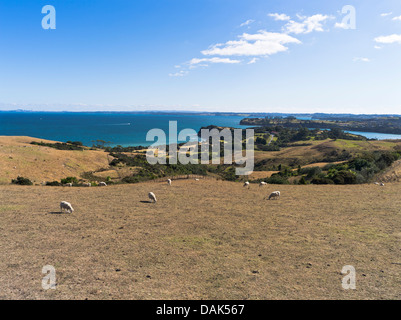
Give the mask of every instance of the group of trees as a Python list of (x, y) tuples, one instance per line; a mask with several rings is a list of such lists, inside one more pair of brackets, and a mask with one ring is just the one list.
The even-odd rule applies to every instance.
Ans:
[(35, 145), (53, 148), (59, 150), (79, 151), (83, 151), (84, 149), (82, 142), (73, 142), (69, 141), (65, 143), (58, 143), (60, 142), (54, 143), (35, 142), (31, 142), (30, 144)]
[(275, 126), (280, 125), (289, 128), (297, 128), (301, 127), (310, 128), (316, 128), (334, 130), (346, 130), (351, 131), (374, 132), (393, 134), (401, 134), (401, 118), (398, 116), (362, 116), (350, 115), (346, 116), (336, 115), (320, 115), (318, 114), (313, 117), (320, 120), (305, 120), (297, 119), (293, 116), (285, 117), (245, 118), (240, 123), (241, 125), (264, 126)]
[[(373, 152), (367, 153), (363, 155), (343, 163), (339, 164), (329, 164), (322, 168), (318, 167), (313, 167), (301, 168), (299, 165), (297, 169), (280, 165), (278, 168), (279, 172), (271, 176), (266, 182), (276, 184), (289, 184), (291, 176), (293, 182), (300, 184), (338, 184), (342, 185), (347, 184), (359, 184), (371, 182), (375, 175), (389, 167), (396, 161), (401, 159), (401, 153), (397, 152), (390, 152), (377, 151)], [(294, 177), (300, 177), (300, 179), (295, 179)], [(260, 180), (254, 181), (259, 182)]]
[[(309, 129), (304, 127), (296, 128), (289, 128), (279, 125), (280, 126), (255, 128), (255, 133), (257, 134), (264, 133), (263, 137), (256, 137), (255, 144), (258, 149), (264, 151), (278, 151), (282, 148), (287, 147), (296, 142), (314, 140), (338, 139), (353, 140), (366, 140), (366, 138), (361, 136), (357, 136), (346, 133), (340, 129), (335, 128), (331, 130)], [(277, 138), (268, 145), (269, 137), (272, 132)]]

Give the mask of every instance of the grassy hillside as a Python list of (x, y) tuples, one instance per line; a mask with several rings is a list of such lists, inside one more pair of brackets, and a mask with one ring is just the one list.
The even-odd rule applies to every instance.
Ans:
[(272, 151), (268, 152), (260, 151), (255, 151), (255, 163), (262, 161), (264, 161), (266, 166), (277, 165), (281, 164), (294, 166), (299, 165), (304, 166), (315, 163), (330, 162), (326, 160), (334, 160), (332, 162), (336, 162), (336, 156), (340, 156), (342, 152), (347, 152), (353, 157), (361, 155), (365, 152), (380, 151), (401, 151), (401, 140), (366, 141), (346, 140), (338, 139), (336, 140), (328, 139), (321, 141), (315, 141), (311, 140), (298, 142), (294, 143), (290, 146), (279, 151)]
[[(123, 181), (132, 182), (142, 181), (161, 176), (169, 176), (189, 174), (204, 174), (225, 179), (241, 179), (233, 174), (233, 169), (226, 166), (176, 166), (170, 167), (156, 166), (148, 166), (145, 158), (131, 159), (141, 154), (143, 158), (143, 151), (125, 152), (108, 152), (86, 148), (82, 151), (76, 150), (60, 150), (46, 146), (32, 145), (31, 142), (38, 142), (53, 143), (55, 142), (27, 137), (8, 137), (0, 136), (0, 184), (7, 184), (19, 176), (30, 179), (35, 185), (44, 182), (59, 181), (67, 177), (75, 177), (79, 180), (92, 182), (101, 181), (110, 181), (116, 183)], [(242, 177), (242, 179), (256, 180), (268, 178), (279, 171), (279, 166), (287, 167), (291, 170), (295, 170), (300, 167), (307, 168), (316, 166), (322, 168), (329, 163), (336, 164), (344, 162), (369, 152), (382, 151), (401, 151), (401, 141), (378, 141), (336, 140), (328, 139), (326, 140), (310, 140), (291, 143), (279, 151), (255, 151), (255, 172), (249, 177)], [(391, 173), (399, 170), (390, 168), (380, 174), (381, 181), (398, 181), (401, 176)], [(300, 177), (288, 179), (291, 182), (297, 182)], [(123, 161), (114, 157), (122, 157)]]
[(38, 184), (44, 181), (52, 181), (71, 176), (79, 177), (85, 172), (98, 170), (109, 166), (109, 161), (107, 153), (100, 151), (87, 150), (81, 151), (69, 151), (59, 150), (48, 147), (39, 146), (30, 144), (32, 141), (39, 142), (47, 142), (52, 143), (53, 141), (28, 137), (16, 137), (0, 136), (0, 184), (8, 184), (18, 176), (26, 177)]
[[(0, 186), (0, 281), (0, 299), (265, 299), (400, 299), (401, 273), (400, 228), (401, 184), (338, 186), (269, 186), (260, 188), (254, 185), (248, 191), (239, 183), (208, 180), (174, 181), (170, 188), (164, 183), (142, 183), (134, 185), (120, 185), (103, 188), (64, 188)], [(43, 291), (41, 287), (42, 267), (50, 264), (56, 268), (58, 290)], [(353, 265), (357, 272), (357, 290), (346, 291), (341, 288), (341, 269), (346, 265)], [(57, 214), (61, 200), (70, 201), (76, 210), (73, 214)], [(277, 189), (283, 194), (281, 200), (267, 201), (262, 198)], [(152, 190), (159, 198), (156, 204), (148, 203), (147, 193)]]

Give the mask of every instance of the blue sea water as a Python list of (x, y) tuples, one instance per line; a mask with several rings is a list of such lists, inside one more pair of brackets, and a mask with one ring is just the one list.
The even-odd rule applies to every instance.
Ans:
[(155, 114), (137, 113), (92, 113), (44, 112), (0, 112), (0, 135), (11, 136), (27, 136), (64, 142), (69, 141), (81, 141), (84, 145), (92, 146), (95, 140), (100, 139), (108, 142), (109, 146), (121, 145), (124, 146), (137, 146), (139, 145), (148, 146), (154, 143), (153, 141), (146, 141), (146, 136), (149, 130), (156, 128), (161, 129), (165, 132), (168, 139), (169, 121), (177, 121), (178, 128), (178, 132), (188, 128), (193, 129), (197, 132), (201, 127), (210, 125), (225, 126), (240, 128), (248, 127), (238, 125), (243, 117), (239, 116), (208, 115), (190, 114), (165, 114), (159, 113)]
[(390, 139), (392, 140), (397, 139), (401, 139), (401, 135), (393, 134), (389, 134), (372, 132), (368, 132), (350, 131), (345, 131), (352, 134), (354, 134), (364, 136), (369, 139), (385, 140)]
[[(82, 113), (60, 112), (0, 112), (0, 135), (11, 136), (27, 136), (64, 142), (69, 141), (80, 141), (91, 147), (97, 139), (107, 141), (109, 146), (121, 145), (125, 146), (152, 145), (154, 141), (146, 141), (146, 136), (149, 130), (157, 128), (163, 130), (166, 134), (168, 140), (169, 121), (177, 121), (178, 131), (189, 128), (197, 132), (201, 127), (211, 125), (234, 127), (244, 129), (248, 126), (238, 125), (244, 116), (231, 115), (227, 116), (207, 114), (207, 115), (171, 113), (167, 114), (161, 113)], [(394, 135), (370, 132), (352, 132), (369, 138), (384, 139), (401, 139), (401, 135)]]

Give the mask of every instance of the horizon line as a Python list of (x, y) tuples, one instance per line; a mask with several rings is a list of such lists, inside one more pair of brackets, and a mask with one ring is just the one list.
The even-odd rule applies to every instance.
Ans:
[(134, 111), (102, 110), (85, 110), (79, 111), (69, 110), (42, 110), (20, 109), (11, 109), (7, 110), (0, 110), (0, 112), (41, 113), (107, 113), (131, 113), (129, 114), (138, 113), (181, 113), (204, 114), (202, 113), (211, 114), (249, 114), (272, 115), (314, 115), (318, 114), (335, 115), (345, 115), (368, 116), (401, 116), (401, 114), (385, 113), (344, 113), (322, 112), (267, 112), (253, 111), (242, 112), (228, 111), (202, 111), (180, 110), (138, 110)]

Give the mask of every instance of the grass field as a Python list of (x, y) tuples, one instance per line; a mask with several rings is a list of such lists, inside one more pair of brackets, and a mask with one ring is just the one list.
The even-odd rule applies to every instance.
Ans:
[[(251, 186), (251, 190), (243, 189), (242, 184), (210, 180), (173, 181), (171, 188), (163, 183), (147, 183), (111, 186), (106, 188), (76, 188), (0, 186), (0, 299), (401, 299), (401, 184), (340, 186)], [(42, 268), (45, 264), (56, 267), (57, 289), (46, 291), (41, 288)], [(342, 290), (342, 267), (353, 264), (357, 273), (357, 290)], [(59, 204), (62, 200), (71, 202), (75, 210), (74, 214), (59, 214)], [(262, 198), (274, 190), (281, 190), (281, 200), (267, 201)], [(148, 203), (147, 193), (152, 190), (159, 198), (156, 204)]]
[(95, 171), (109, 166), (109, 161), (107, 153), (100, 151), (87, 150), (81, 151), (66, 151), (40, 146), (30, 144), (32, 141), (53, 143), (53, 141), (28, 137), (16, 137), (0, 136), (0, 184), (8, 184), (18, 176), (26, 177), (38, 185), (44, 181), (53, 181), (72, 176), (77, 177), (88, 171)]

